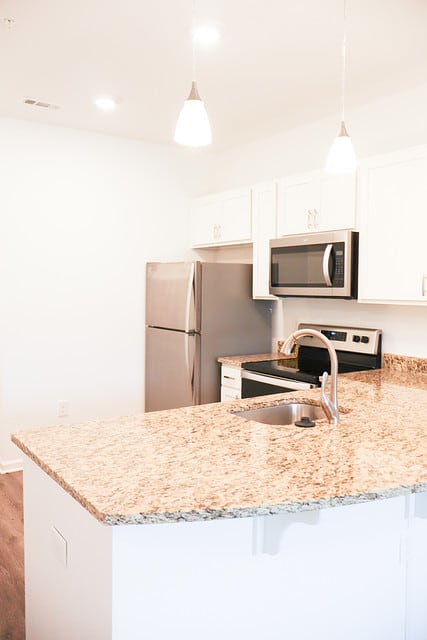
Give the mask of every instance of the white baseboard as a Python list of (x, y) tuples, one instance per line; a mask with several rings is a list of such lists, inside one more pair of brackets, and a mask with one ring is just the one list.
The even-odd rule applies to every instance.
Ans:
[(18, 458), (17, 459), (4, 461), (0, 461), (0, 474), (8, 473), (22, 470), (22, 459)]

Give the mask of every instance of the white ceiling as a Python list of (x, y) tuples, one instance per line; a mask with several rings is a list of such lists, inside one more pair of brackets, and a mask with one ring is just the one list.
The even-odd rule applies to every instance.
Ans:
[[(177, 116), (191, 85), (191, 38), (192, 0), (0, 0), (0, 15), (15, 18), (12, 29), (0, 24), (0, 115), (46, 122), (157, 142), (171, 142)], [(214, 146), (220, 148), (245, 142), (339, 110), (342, 21), (343, 0), (196, 0), (197, 23), (214, 23), (220, 28), (221, 40), (212, 47), (198, 50), (197, 59), (199, 91), (206, 105), (213, 130)], [(427, 0), (347, 0), (347, 109), (362, 103), (427, 81)], [(91, 100), (100, 93), (113, 95), (120, 99), (118, 110), (106, 113), (98, 111)], [(59, 105), (60, 109), (50, 110), (24, 105), (21, 100), (28, 96)]]

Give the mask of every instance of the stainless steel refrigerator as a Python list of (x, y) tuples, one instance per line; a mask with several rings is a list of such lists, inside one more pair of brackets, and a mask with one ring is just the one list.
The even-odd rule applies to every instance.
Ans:
[(178, 263), (147, 263), (146, 270), (145, 411), (152, 411), (220, 401), (220, 373), (217, 357), (222, 355), (245, 354), (267, 352), (271, 351), (271, 303), (252, 300), (252, 265), (229, 263), (182, 262)]

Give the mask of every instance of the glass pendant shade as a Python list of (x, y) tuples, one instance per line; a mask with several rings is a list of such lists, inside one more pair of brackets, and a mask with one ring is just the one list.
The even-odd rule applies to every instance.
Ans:
[(344, 121), (341, 121), (339, 132), (331, 147), (327, 158), (325, 170), (329, 173), (340, 174), (352, 173), (356, 171), (357, 165), (357, 160), (353, 145), (345, 126)]
[(175, 142), (183, 145), (195, 147), (204, 146), (211, 144), (212, 138), (210, 125), (206, 110), (197, 90), (196, 82), (193, 81), (191, 91), (180, 112), (175, 130), (174, 139)]

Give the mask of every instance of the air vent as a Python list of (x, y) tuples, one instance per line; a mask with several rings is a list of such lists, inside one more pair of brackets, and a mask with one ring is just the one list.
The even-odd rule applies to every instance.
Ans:
[(28, 97), (23, 99), (23, 103), (28, 105), (47, 109), (51, 109), (56, 110), (60, 108), (60, 106), (40, 100)]

